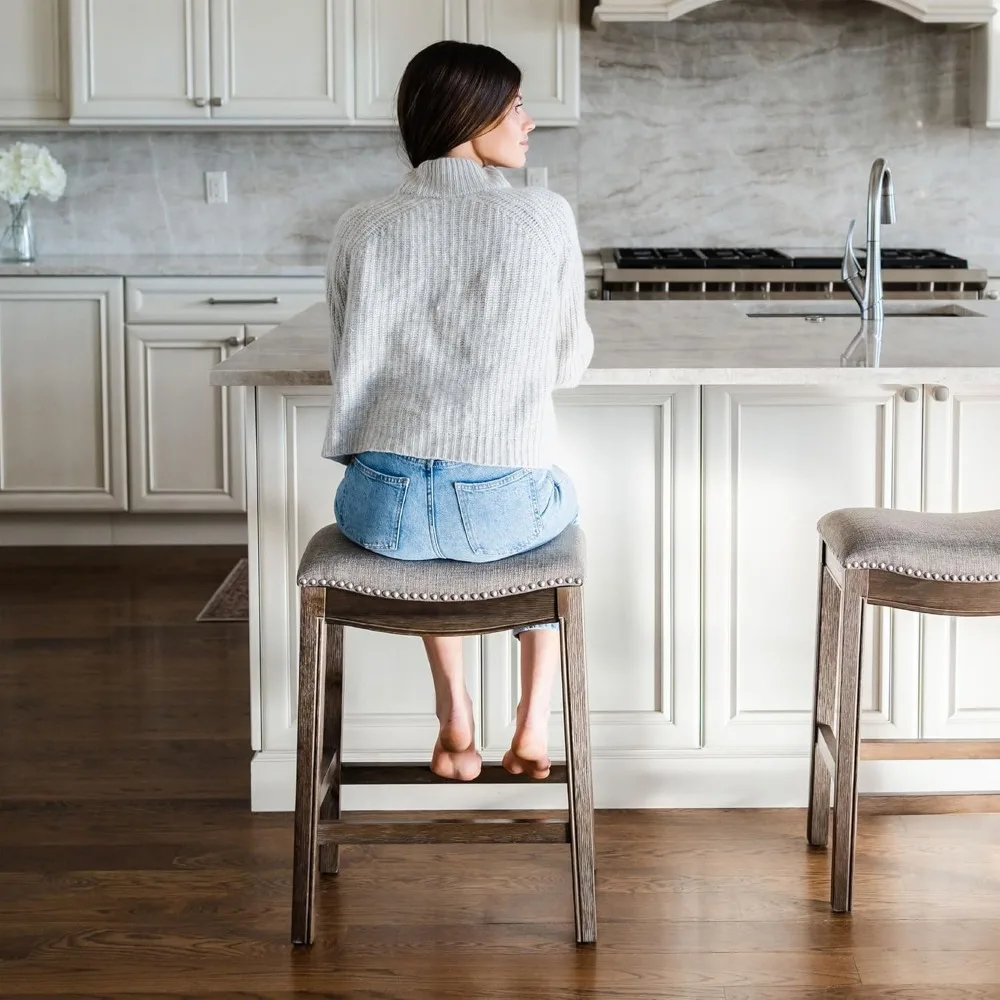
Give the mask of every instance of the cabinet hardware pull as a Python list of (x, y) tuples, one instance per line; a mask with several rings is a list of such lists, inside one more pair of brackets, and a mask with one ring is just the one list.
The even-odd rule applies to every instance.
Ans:
[(914, 387), (906, 387), (903, 392), (903, 397), (906, 402), (912, 403), (917, 401), (920, 395), (918, 389)]
[(249, 334), (245, 339), (245, 344), (248, 345), (254, 342), (257, 338)]
[(1000, 300), (1000, 290), (990, 290), (985, 293), (985, 298), (989, 300)]
[(224, 103), (222, 97), (210, 97), (209, 103), (211, 107), (221, 107)]
[(208, 304), (214, 306), (218, 305), (222, 306), (235, 305), (278, 305), (281, 299), (277, 296), (267, 298), (224, 298), (209, 297), (207, 300)]
[(243, 346), (240, 337), (235, 335), (228, 337), (225, 341), (225, 345), (232, 347), (238, 347)]
[(194, 105), (199, 108), (203, 108), (207, 106), (208, 103), (206, 99), (202, 97), (198, 97), (193, 99)]
[(933, 398), (939, 402), (945, 402), (949, 399), (950, 393), (949, 389), (944, 386), (936, 386), (933, 391)]

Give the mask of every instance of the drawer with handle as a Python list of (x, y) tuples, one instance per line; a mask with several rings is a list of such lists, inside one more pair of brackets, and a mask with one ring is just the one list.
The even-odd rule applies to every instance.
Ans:
[(126, 321), (130, 323), (280, 323), (323, 300), (325, 295), (325, 279), (321, 277), (283, 278), (128, 278), (125, 283)]

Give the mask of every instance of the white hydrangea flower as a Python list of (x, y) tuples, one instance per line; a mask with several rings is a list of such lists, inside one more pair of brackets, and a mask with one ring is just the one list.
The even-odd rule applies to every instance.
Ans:
[(0, 199), (10, 203), (19, 203), (29, 197), (41, 195), (51, 201), (56, 201), (63, 195), (67, 180), (65, 171), (47, 149), (32, 143), (19, 142), (0, 153)]

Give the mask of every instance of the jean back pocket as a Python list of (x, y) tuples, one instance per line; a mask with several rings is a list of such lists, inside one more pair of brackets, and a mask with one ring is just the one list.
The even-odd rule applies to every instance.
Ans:
[(410, 481), (408, 477), (388, 475), (369, 468), (354, 457), (335, 496), (334, 512), (336, 520), (344, 535), (359, 545), (372, 550), (393, 551), (398, 547), (405, 498)]
[(464, 530), (471, 549), (478, 555), (494, 559), (503, 558), (532, 548), (540, 533), (540, 520), (538, 506), (538, 493), (533, 470), (520, 469), (488, 482), (470, 483), (458, 482), (454, 484)]

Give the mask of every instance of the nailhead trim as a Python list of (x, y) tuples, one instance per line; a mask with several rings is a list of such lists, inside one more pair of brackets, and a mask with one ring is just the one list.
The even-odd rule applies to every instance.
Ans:
[[(346, 590), (378, 597), (407, 600), (436, 601), (470, 601), (490, 599), (520, 593), (563, 586), (580, 586), (584, 583), (582, 578), (561, 577), (533, 583), (524, 584), (478, 593), (409, 593), (362, 586), (349, 581), (320, 578), (303, 578), (296, 580), (299, 586), (323, 587)], [(849, 564), (849, 568), (858, 568), (858, 564)], [(992, 576), (978, 579), (993, 580)]]
[(852, 569), (877, 569), (930, 580), (950, 582), (1000, 582), (1000, 574), (982, 574), (978, 575), (966, 574), (944, 574), (908, 567), (897, 567), (887, 563), (870, 564), (864, 561), (845, 563), (845, 568)]

